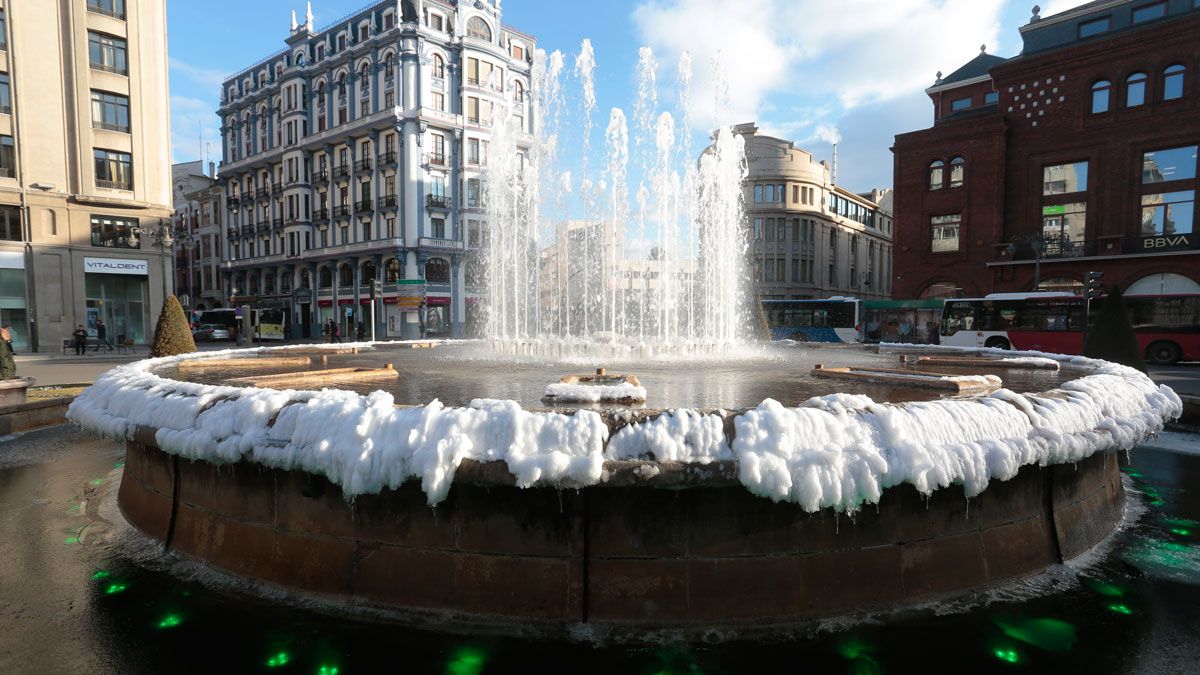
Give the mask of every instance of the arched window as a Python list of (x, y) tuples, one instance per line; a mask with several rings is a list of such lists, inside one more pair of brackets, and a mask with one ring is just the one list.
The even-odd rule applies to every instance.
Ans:
[(386, 274), (385, 279), (387, 283), (395, 283), (401, 280), (403, 275), (401, 263), (397, 259), (393, 258), (386, 263)]
[(349, 264), (344, 264), (338, 267), (338, 284), (340, 288), (350, 288), (353, 284), (353, 269)]
[(258, 295), (259, 289), (259, 281), (257, 276), (251, 276), (249, 279), (249, 295)]
[(339, 100), (339, 107), (346, 105), (346, 81), (344, 75), (339, 75), (336, 81), (337, 93)]
[(292, 273), (289, 271), (284, 271), (280, 273), (278, 286), (280, 294), (285, 294), (290, 293), (292, 289), (291, 287)]
[(307, 289), (311, 289), (311, 273), (307, 270), (303, 270), (301, 273), (301, 288)]
[(333, 285), (333, 274), (329, 266), (323, 266), (320, 271), (319, 281), (321, 289), (330, 289)]
[(512, 84), (513, 100), (517, 103), (523, 103), (525, 98), (525, 90), (523, 84), (519, 81), (514, 80)]
[(297, 66), (302, 67), (305, 65), (305, 56), (303, 52), (299, 52), (296, 56), (296, 62)]
[(1109, 111), (1110, 107), (1110, 95), (1112, 87), (1111, 82), (1107, 80), (1099, 80), (1092, 85), (1091, 90), (1091, 113), (1101, 113)]
[(361, 268), (361, 280), (362, 285), (367, 286), (371, 285), (377, 276), (377, 272), (375, 264), (371, 261), (366, 261)]
[(427, 261), (425, 268), (425, 278), (428, 283), (449, 283), (450, 279), (450, 268), (449, 264), (446, 260), (439, 258), (432, 258)]
[(325, 82), (320, 82), (317, 87), (317, 98), (318, 114), (323, 113), (326, 106), (326, 87)]
[(1181, 64), (1173, 64), (1164, 69), (1163, 74), (1163, 88), (1162, 99), (1165, 101), (1179, 99), (1183, 97), (1186, 67)]
[(467, 23), (467, 36), (491, 42), (492, 38), (492, 32), (488, 24), (481, 18), (476, 16), (469, 19)]
[(1137, 107), (1143, 105), (1145, 101), (1146, 86), (1148, 77), (1145, 73), (1137, 72), (1130, 75), (1126, 81), (1126, 107)]
[(365, 99), (370, 96), (371, 85), (370, 68), (369, 64), (363, 64), (359, 73), (361, 94), (361, 98)]
[(940, 160), (934, 160), (929, 166), (929, 190), (938, 190), (944, 187), (944, 162)]
[(962, 186), (964, 181), (964, 176), (965, 160), (960, 156), (955, 156), (950, 161), (949, 187), (953, 188)]
[(440, 55), (436, 54), (433, 57), (433, 68), (432, 77), (440, 79), (444, 79), (445, 75), (445, 61)]
[(389, 88), (394, 87), (395, 69), (395, 57), (392, 53), (385, 58), (384, 65), (385, 86)]

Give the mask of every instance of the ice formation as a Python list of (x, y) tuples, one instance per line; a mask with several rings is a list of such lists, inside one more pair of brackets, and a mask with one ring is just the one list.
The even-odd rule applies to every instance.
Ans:
[[(525, 411), (514, 401), (476, 400), (466, 407), (447, 407), (435, 400), (423, 406), (397, 407), (391, 395), (380, 391), (366, 396), (342, 390), (291, 391), (206, 385), (171, 380), (155, 374), (156, 369), (199, 356), (191, 354), (137, 362), (109, 370), (70, 405), (67, 418), (93, 431), (119, 440), (132, 439), (139, 428), (155, 428), (156, 444), (166, 452), (193, 459), (222, 463), (249, 461), (276, 468), (301, 470), (329, 477), (348, 497), (371, 493), (417, 478), (432, 505), (446, 498), (461, 461), (504, 461), (519, 486), (587, 486), (601, 481), (605, 459), (641, 459), (691, 463), (734, 462), (740, 481), (753, 493), (773, 500), (794, 502), (811, 511), (827, 507), (850, 512), (879, 499), (884, 488), (909, 482), (924, 494), (954, 484), (963, 484), (968, 497), (982, 492), (991, 480), (1010, 480), (1022, 466), (1073, 463), (1102, 450), (1127, 449), (1162, 430), (1165, 421), (1181, 414), (1182, 403), (1172, 390), (1125, 366), (1083, 358), (1042, 355), (1091, 372), (1044, 394), (1019, 394), (1003, 389), (983, 397), (897, 404), (878, 403), (866, 396), (839, 394), (815, 398), (791, 409), (771, 399), (741, 414), (676, 409), (620, 429), (611, 439), (603, 417), (591, 410), (567, 414)], [(219, 358), (245, 355), (245, 351), (207, 352), (204, 357)], [(735, 432), (731, 443), (724, 429), (729, 417)]]
[(547, 385), (543, 396), (563, 402), (597, 403), (603, 401), (623, 401), (642, 402), (646, 400), (647, 393), (644, 387), (627, 382), (615, 384), (575, 384), (559, 382)]

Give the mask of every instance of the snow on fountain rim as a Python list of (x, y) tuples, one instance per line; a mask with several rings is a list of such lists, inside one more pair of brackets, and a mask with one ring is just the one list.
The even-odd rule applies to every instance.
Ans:
[[(301, 391), (209, 385), (172, 380), (153, 373), (155, 369), (191, 359), (248, 356), (248, 350), (227, 350), (138, 361), (106, 372), (71, 403), (66, 418), (92, 431), (122, 441), (132, 439), (139, 427), (154, 428), (156, 445), (169, 454), (217, 463), (250, 461), (274, 468), (322, 474), (341, 487), (346, 497), (375, 493), (418, 478), (431, 506), (445, 499), (462, 460), (504, 461), (519, 486), (579, 487), (603, 482), (605, 460), (641, 459), (699, 464), (733, 461), (740, 483), (757, 496), (800, 504), (807, 512), (827, 508), (849, 512), (879, 500), (884, 489), (907, 482), (926, 495), (939, 488), (961, 483), (968, 497), (981, 493), (991, 480), (1009, 480), (1024, 466), (1074, 463), (1104, 449), (1130, 449), (1182, 413), (1181, 399), (1169, 387), (1156, 385), (1143, 373), (1121, 365), (1074, 356), (1033, 354), (1093, 371), (1052, 391), (1021, 395), (1005, 389), (974, 398), (881, 404), (864, 395), (837, 394), (815, 397), (792, 409), (770, 399), (733, 417), (734, 441), (725, 436), (725, 414), (679, 408), (621, 428), (611, 435), (602, 415), (585, 409), (571, 414), (526, 411), (515, 401), (476, 399), (468, 407), (446, 407), (436, 399), (423, 406), (397, 407), (391, 394), (381, 391), (365, 395), (343, 390)], [(938, 346), (939, 350), (1023, 357), (1031, 354)], [(306, 346), (306, 350), (372, 348), (372, 343)], [(260, 348), (250, 354), (295, 349), (291, 347)]]

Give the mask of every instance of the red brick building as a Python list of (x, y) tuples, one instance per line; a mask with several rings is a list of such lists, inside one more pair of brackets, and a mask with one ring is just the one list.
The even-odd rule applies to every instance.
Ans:
[(1200, 143), (1200, 0), (1099, 0), (1051, 17), (1035, 17), (1021, 29), (1023, 53), (1007, 60), (983, 53), (926, 90), (934, 105), (934, 127), (897, 136), (893, 149), (895, 200), (894, 298), (974, 296), (995, 292), (1079, 289), (1088, 271), (1103, 271), (1105, 283), (1134, 292), (1200, 292), (1200, 240), (1195, 202), (1198, 189), (1197, 148)]

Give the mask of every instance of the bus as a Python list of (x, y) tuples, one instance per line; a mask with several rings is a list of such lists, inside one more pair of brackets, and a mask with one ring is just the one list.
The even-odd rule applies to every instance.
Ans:
[(924, 344), (937, 342), (943, 303), (942, 299), (924, 299), (892, 300), (864, 300), (862, 304), (863, 310), (863, 341), (869, 343), (911, 343)]
[[(275, 308), (251, 309), (251, 320), (256, 340), (265, 341), (281, 341), (286, 338), (288, 326), (288, 314), (286, 310)], [(231, 308), (206, 310), (201, 312), (196, 323), (201, 324), (215, 324), (223, 326), (230, 330), (232, 335), (241, 330), (241, 320), (236, 314), (236, 310)]]
[(834, 297), (829, 299), (813, 300), (765, 299), (761, 301), (761, 306), (773, 340), (787, 339), (810, 342), (852, 343), (862, 341), (861, 320), (862, 312), (861, 301), (856, 298)]
[[(942, 313), (940, 341), (944, 345), (1042, 351), (1065, 354), (1080, 354), (1084, 345), (1085, 299), (1070, 293), (1026, 293), (1022, 294), (993, 294), (983, 298), (947, 299)], [(1138, 341), (1147, 361), (1154, 364), (1167, 364), (1200, 359), (1200, 294), (1194, 295), (1164, 295), (1126, 296), (1125, 300)], [(1102, 303), (1101, 299), (1092, 302), (1093, 319)]]

